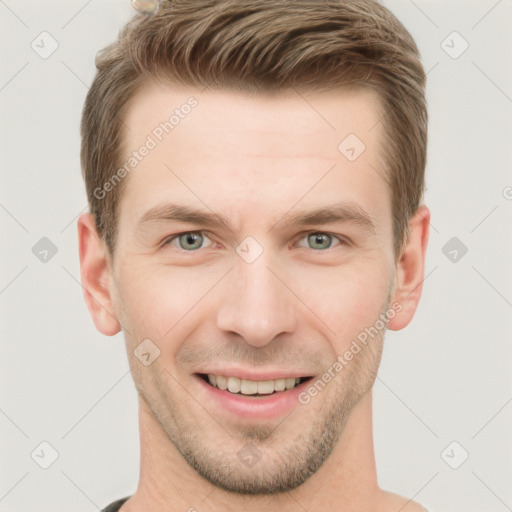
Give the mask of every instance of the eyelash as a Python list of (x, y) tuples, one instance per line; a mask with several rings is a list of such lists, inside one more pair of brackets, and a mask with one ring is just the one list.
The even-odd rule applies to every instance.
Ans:
[[(171, 245), (172, 242), (177, 239), (182, 235), (189, 234), (201, 234), (204, 236), (208, 237), (204, 231), (187, 231), (178, 233), (167, 238), (161, 243), (161, 247), (165, 247)], [(314, 234), (327, 235), (339, 241), (339, 245), (348, 245), (348, 241), (341, 237), (332, 233), (319, 231), (308, 231), (303, 234), (299, 240), (299, 241), (308, 236)], [(310, 249), (316, 252), (327, 252), (333, 248), (332, 246), (326, 249)], [(190, 250), (188, 251), (180, 248), (176, 248), (180, 251), (186, 253), (192, 253), (197, 252), (201, 249)]]

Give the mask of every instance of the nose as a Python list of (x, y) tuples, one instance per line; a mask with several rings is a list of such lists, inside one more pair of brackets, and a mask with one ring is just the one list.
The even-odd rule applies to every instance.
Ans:
[(248, 263), (241, 258), (235, 257), (235, 267), (228, 275), (223, 284), (217, 317), (217, 327), (226, 333), (236, 334), (243, 338), (245, 342), (256, 347), (262, 347), (269, 343), (279, 335), (285, 333), (292, 333), (296, 330), (297, 315), (294, 295), (286, 285), (287, 281), (285, 273), (280, 271), (263, 252), (254, 262)]

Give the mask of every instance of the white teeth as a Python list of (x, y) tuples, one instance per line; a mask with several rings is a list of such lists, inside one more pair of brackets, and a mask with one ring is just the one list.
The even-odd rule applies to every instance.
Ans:
[(274, 381), (274, 385), (275, 391), (284, 391), (286, 387), (285, 383), (285, 379), (278, 379)]
[(286, 379), (285, 380), (285, 386), (287, 390), (293, 389), (295, 386), (295, 378), (288, 378)]
[(241, 380), (235, 377), (228, 377), (227, 382), (228, 390), (233, 393), (237, 393), (240, 392), (241, 388)]
[(273, 379), (268, 381), (261, 381), (255, 382), (253, 381), (257, 388), (257, 393), (260, 394), (270, 394), (274, 392), (274, 383)]
[(232, 393), (240, 393), (246, 395), (268, 395), (276, 391), (290, 390), (300, 383), (300, 378), (291, 378), (260, 381), (256, 381), (245, 379), (240, 379), (231, 376), (229, 377), (218, 375), (208, 374), (208, 380), (212, 386), (214, 386), (222, 390), (226, 390), (226, 389)]
[(227, 378), (219, 375), (220, 376), (215, 376), (216, 378), (216, 385), (219, 389), (224, 390), (228, 389), (227, 388)]
[[(242, 379), (244, 380), (241, 380), (240, 390), (242, 394), (249, 395), (257, 394), (258, 393), (258, 389), (259, 383), (255, 381), (253, 381)], [(274, 391), (273, 390), (273, 386), (272, 385), (272, 389), (270, 392)]]

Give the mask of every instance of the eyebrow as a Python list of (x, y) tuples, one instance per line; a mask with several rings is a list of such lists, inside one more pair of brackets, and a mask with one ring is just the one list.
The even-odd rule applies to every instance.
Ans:
[[(361, 206), (352, 202), (347, 202), (325, 206), (311, 210), (285, 214), (275, 222), (270, 230), (274, 229), (278, 225), (296, 227), (311, 225), (320, 225), (338, 222), (347, 222), (355, 224), (373, 234), (377, 233), (375, 223), (369, 213)], [(162, 204), (154, 207), (145, 212), (137, 223), (138, 228), (149, 223), (154, 223), (174, 221), (200, 225), (205, 227), (214, 228), (230, 227), (230, 222), (225, 218), (215, 213), (196, 209), (188, 206), (176, 204)]]

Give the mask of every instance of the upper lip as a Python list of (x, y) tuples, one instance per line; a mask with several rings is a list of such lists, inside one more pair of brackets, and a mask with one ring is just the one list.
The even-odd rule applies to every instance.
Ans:
[(211, 368), (195, 372), (201, 374), (208, 374), (219, 375), (229, 377), (236, 377), (240, 379), (259, 381), (292, 378), (310, 377), (314, 374), (303, 371), (285, 370), (275, 370), (259, 371), (252, 369), (246, 369), (231, 367), (233, 368)]

